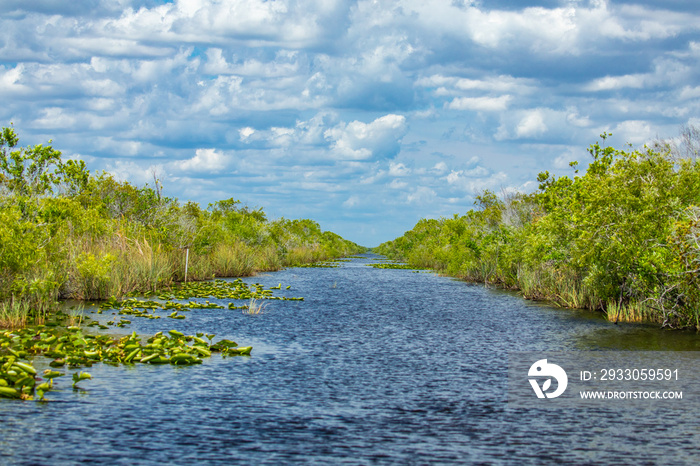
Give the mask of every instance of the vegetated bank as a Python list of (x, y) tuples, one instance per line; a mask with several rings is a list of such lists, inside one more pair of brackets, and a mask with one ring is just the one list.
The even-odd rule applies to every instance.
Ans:
[(697, 157), (700, 140), (700, 129), (693, 127), (683, 129), (680, 143), (662, 142), (640, 150), (619, 150), (596, 143), (588, 148), (593, 160), (583, 175), (556, 178), (546, 172), (538, 175), (539, 189), (531, 194), (505, 194), (500, 198), (488, 190), (477, 197), (478, 209), (451, 218), (423, 219), (402, 236), (379, 246), (375, 251), (418, 267), (428, 267), (456, 277), (520, 290), (526, 298), (549, 300), (566, 307), (603, 310), (611, 321), (653, 321), (668, 327), (700, 329), (700, 162)]
[(0, 328), (19, 328), (33, 321), (39, 323), (56, 308), (57, 301), (62, 298), (91, 300), (122, 296), (128, 293), (154, 291), (185, 279), (186, 250), (188, 250), (188, 280), (200, 280), (221, 277), (240, 276), (349, 255), (365, 249), (331, 232), (324, 232), (313, 220), (269, 220), (262, 209), (252, 209), (233, 199), (219, 201), (204, 208), (193, 202), (182, 202), (164, 195), (160, 183), (154, 179), (153, 186), (138, 187), (125, 181), (119, 181), (107, 173), (91, 174), (84, 161), (62, 160), (61, 153), (49, 144), (23, 148), (13, 127), (5, 127), (0, 135)]

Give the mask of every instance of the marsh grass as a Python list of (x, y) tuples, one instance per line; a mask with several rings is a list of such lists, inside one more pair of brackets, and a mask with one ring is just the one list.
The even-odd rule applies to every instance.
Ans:
[(111, 296), (119, 296), (136, 291), (154, 291), (172, 283), (177, 269), (176, 258), (172, 251), (165, 251), (160, 244), (153, 245), (146, 238), (138, 239), (127, 239), (124, 235), (116, 234), (108, 240), (94, 241), (85, 238), (72, 244), (67, 267), (68, 273), (61, 290), (61, 297), (88, 300), (106, 299)]
[(264, 246), (259, 249), (254, 256), (255, 260), (254, 264), (254, 268), (260, 271), (273, 271), (281, 269), (283, 266), (283, 262), (277, 250), (274, 246)]
[(69, 326), (81, 327), (84, 317), (84, 306), (82, 303), (75, 306), (73, 306), (69, 309), (67, 322)]
[(637, 301), (625, 303), (621, 303), (616, 300), (612, 299), (607, 301), (605, 308), (605, 314), (608, 320), (612, 322), (633, 322), (637, 323), (654, 321), (659, 322), (658, 314), (654, 309), (649, 306)]
[(251, 298), (249, 304), (242, 311), (243, 314), (253, 315), (257, 315), (262, 314), (265, 308), (267, 307), (268, 303), (259, 303), (257, 299)]
[(287, 249), (284, 259), (284, 265), (296, 266), (320, 261), (321, 254), (313, 248), (308, 246), (298, 246)]
[(14, 329), (26, 326), (29, 314), (29, 304), (25, 301), (20, 301), (10, 300), (12, 301), (0, 303), (0, 328), (7, 329)]
[(255, 254), (250, 248), (243, 243), (239, 242), (231, 244), (220, 244), (215, 247), (211, 254), (211, 266), (213, 273), (218, 277), (234, 277), (247, 276), (252, 274), (255, 268)]

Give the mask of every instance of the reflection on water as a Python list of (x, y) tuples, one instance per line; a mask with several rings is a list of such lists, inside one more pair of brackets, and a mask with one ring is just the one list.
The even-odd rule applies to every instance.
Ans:
[(591, 313), (562, 310), (523, 300), (516, 295), (427, 273), (369, 268), (370, 258), (354, 260), (334, 269), (297, 268), (245, 279), (268, 287), (283, 283), (282, 295), (305, 297), (305, 301), (272, 301), (262, 315), (252, 316), (225, 309), (194, 310), (182, 321), (133, 319), (130, 327), (118, 331), (146, 334), (175, 328), (189, 334), (205, 330), (254, 348), (252, 358), (212, 358), (195, 367), (146, 366), (120, 367), (97, 365), (89, 369), (95, 378), (83, 384), (87, 393), (73, 392), (67, 380), (57, 380), (63, 391), (50, 393), (53, 404), (0, 402), (0, 463), (70, 464), (83, 462), (149, 464), (371, 463), (458, 463), (473, 462), (519, 464), (555, 462), (636, 464), (692, 462), (700, 452), (696, 400), (688, 399), (688, 410), (665, 411), (661, 406), (635, 411), (622, 405), (555, 411), (506, 409), (507, 355), (515, 351), (569, 351), (594, 350), (699, 350), (696, 333), (671, 332), (644, 325), (614, 325)]

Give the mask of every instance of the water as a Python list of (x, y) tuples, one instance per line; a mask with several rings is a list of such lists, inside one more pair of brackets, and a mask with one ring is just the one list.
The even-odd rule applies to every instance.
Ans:
[(524, 300), (513, 294), (426, 273), (370, 268), (371, 255), (333, 269), (295, 268), (245, 279), (270, 287), (282, 282), (281, 296), (305, 296), (305, 301), (271, 301), (262, 315), (243, 315), (239, 310), (194, 310), (183, 320), (134, 318), (127, 332), (146, 334), (174, 328), (190, 334), (203, 330), (254, 347), (252, 357), (213, 358), (193, 367), (150, 366), (116, 367), (96, 365), (88, 370), (95, 379), (80, 383), (87, 392), (72, 392), (68, 376), (56, 381), (63, 390), (50, 392), (51, 404), (0, 401), (0, 464), (76, 464), (85, 462), (119, 464), (272, 464), (307, 463), (494, 464), (539, 464), (551, 462), (637, 464), (685, 464), (694, 462), (700, 452), (700, 426), (695, 409), (630, 409), (621, 404), (602, 408), (547, 410), (509, 409), (506, 400), (509, 351), (650, 350), (700, 350), (700, 340), (695, 333), (670, 332), (643, 325), (613, 325), (591, 313), (562, 310)]

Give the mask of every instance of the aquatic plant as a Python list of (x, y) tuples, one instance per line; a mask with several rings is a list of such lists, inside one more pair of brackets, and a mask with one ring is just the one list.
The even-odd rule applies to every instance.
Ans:
[(409, 264), (401, 263), (370, 263), (372, 264), (367, 264), (367, 266), (378, 269), (407, 269), (411, 270), (422, 269), (426, 269), (425, 267), (421, 267), (413, 266)]
[(267, 304), (258, 303), (256, 298), (251, 298), (249, 304), (242, 310), (243, 314), (254, 315), (262, 314)]
[[(35, 328), (27, 328), (0, 333), (0, 396), (12, 398), (32, 399), (36, 394), (42, 401), (53, 386), (53, 379), (66, 374), (52, 369), (45, 371), (43, 375), (49, 381), (36, 385), (42, 381), (29, 359), (35, 356), (44, 356), (53, 359), (49, 365), (54, 368), (66, 367), (73, 369), (88, 367), (100, 362), (106, 364), (158, 364), (187, 365), (200, 364), (205, 357), (210, 357), (215, 352), (228, 356), (251, 355), (252, 347), (240, 347), (234, 342), (227, 340), (211, 344), (215, 335), (207, 334), (208, 341), (202, 338), (205, 334), (187, 335), (176, 330), (157, 333), (145, 340), (135, 333), (119, 338), (106, 335), (96, 335), (84, 333), (77, 327), (57, 327), (40, 325)], [(79, 382), (92, 378), (88, 372), (77, 371), (72, 373), (73, 389)]]
[(29, 303), (25, 301), (13, 300), (0, 303), (0, 328), (19, 328), (24, 327), (30, 314)]

